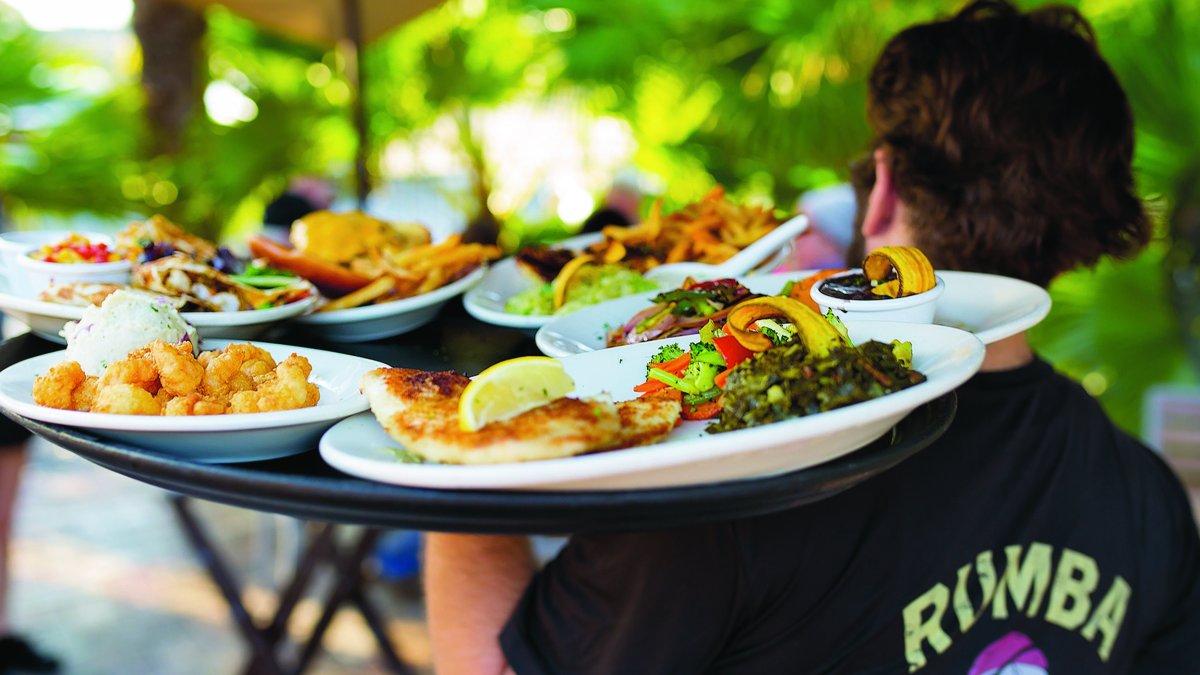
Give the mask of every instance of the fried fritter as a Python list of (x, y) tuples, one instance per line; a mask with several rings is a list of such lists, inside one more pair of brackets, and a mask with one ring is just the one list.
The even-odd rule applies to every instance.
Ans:
[(203, 415), (217, 415), (226, 413), (228, 405), (223, 401), (215, 400), (205, 398), (195, 393), (171, 398), (162, 409), (162, 414), (176, 416)]
[(203, 360), (205, 371), (203, 377), (203, 393), (209, 396), (227, 398), (238, 392), (255, 389), (256, 384), (255, 379), (271, 373), (276, 368), (276, 363), (269, 353), (259, 347), (249, 344), (232, 344), (222, 350), (215, 351), (209, 358)]
[(140, 415), (160, 415), (161, 407), (152, 394), (137, 385), (125, 383), (114, 383), (100, 388), (90, 412), (117, 414)]
[(399, 368), (381, 368), (367, 373), (362, 380), (362, 387), (378, 420), (387, 432), (407, 448), (433, 461), (460, 464), (486, 464), (566, 457), (613, 446), (619, 440), (620, 426), (618, 408), (610, 401), (598, 398), (590, 399), (561, 398), (511, 418), (494, 422), (475, 432), (461, 431), (458, 420), (458, 400), (470, 379), (452, 372), (430, 372)]
[(317, 386), (306, 381), (313, 368), (306, 358), (293, 354), (278, 365), (267, 351), (250, 344), (234, 344), (221, 351), (204, 353), (194, 358), (189, 343), (174, 344), (156, 341), (130, 354), (126, 359), (111, 363), (100, 378), (88, 377), (76, 361), (68, 361), (54, 365), (44, 374), (35, 379), (32, 392), (35, 403), (55, 408), (118, 414), (207, 415), (285, 410), (314, 406), (319, 402), (320, 392)]
[(139, 350), (125, 359), (109, 364), (100, 378), (99, 386), (102, 390), (117, 384), (130, 384), (141, 388), (153, 396), (160, 388), (158, 372), (152, 359), (145, 354), (145, 350)]
[(86, 376), (78, 362), (72, 361), (67, 361), (53, 365), (46, 373), (35, 378), (32, 391), (32, 396), (35, 403), (43, 406), (69, 410), (74, 409), (73, 394), (86, 380)]
[(174, 396), (183, 396), (194, 393), (198, 390), (205, 374), (205, 369), (193, 356), (190, 342), (170, 345), (162, 341), (156, 341), (149, 346), (149, 355), (157, 371), (162, 388)]
[(277, 366), (273, 372), (258, 379), (257, 389), (237, 392), (229, 400), (229, 413), (241, 413), (264, 412), (301, 408), (315, 405), (319, 400), (319, 388), (306, 381), (311, 371), (311, 364), (302, 357), (292, 354)]

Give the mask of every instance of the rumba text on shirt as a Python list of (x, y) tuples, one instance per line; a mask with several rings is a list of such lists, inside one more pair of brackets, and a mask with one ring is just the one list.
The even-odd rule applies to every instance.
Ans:
[(1035, 542), (1027, 546), (1013, 545), (1005, 547), (1002, 561), (991, 551), (984, 551), (957, 570), (957, 579), (950, 585), (938, 583), (907, 605), (903, 611), (905, 652), (911, 673), (923, 668), (933, 653), (944, 653), (953, 643), (952, 634), (964, 635), (990, 612), (990, 619), (1002, 621), (1019, 614), (1032, 618), (1036, 617), (1070, 631), (1077, 631), (1082, 638), (1095, 644), (1099, 660), (1106, 662), (1110, 656), (1133, 592), (1128, 582), (1117, 574), (1105, 588), (1100, 588), (1101, 572), (1092, 557), (1065, 547), (1057, 557), (1055, 548), (1047, 544)]

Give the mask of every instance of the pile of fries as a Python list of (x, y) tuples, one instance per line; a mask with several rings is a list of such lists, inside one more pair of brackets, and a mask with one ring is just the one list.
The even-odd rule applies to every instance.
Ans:
[(723, 262), (780, 224), (773, 209), (732, 203), (726, 199), (723, 188), (718, 186), (702, 199), (666, 216), (661, 215), (661, 201), (654, 204), (648, 217), (641, 223), (629, 227), (609, 226), (602, 229), (604, 239), (586, 249), (594, 258), (605, 263), (618, 263), (643, 272), (665, 263), (692, 261), (714, 264)]
[(311, 281), (330, 300), (317, 308), (318, 312), (352, 308), (368, 304), (379, 304), (427, 293), (464, 277), (487, 261), (499, 257), (500, 251), (496, 246), (463, 243), (460, 235), (453, 235), (438, 243), (432, 243), (428, 229), (416, 223), (388, 223), (359, 212), (336, 213), (319, 210), (294, 222), (288, 236), (293, 248), (284, 247), (261, 236), (249, 238), (251, 252), (273, 267), (289, 271)]
[(386, 302), (427, 293), (463, 277), (487, 261), (499, 257), (501, 251), (495, 246), (462, 243), (460, 235), (455, 234), (438, 243), (424, 243), (405, 247), (384, 243), (377, 247), (366, 250), (364, 255), (353, 259), (348, 266), (355, 272), (374, 279), (370, 284), (325, 304), (318, 311), (344, 309), (372, 303)]

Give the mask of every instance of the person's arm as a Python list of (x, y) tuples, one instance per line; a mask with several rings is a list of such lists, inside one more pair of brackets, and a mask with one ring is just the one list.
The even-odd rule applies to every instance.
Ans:
[(426, 537), (424, 567), (427, 619), (436, 669), (440, 675), (499, 675), (510, 671), (498, 640), (498, 636), (532, 577), (534, 564), (528, 540), (523, 537), (429, 533)]

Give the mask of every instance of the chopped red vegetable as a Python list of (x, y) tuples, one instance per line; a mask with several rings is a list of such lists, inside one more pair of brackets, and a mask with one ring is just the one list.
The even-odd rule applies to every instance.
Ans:
[(720, 396), (718, 398), (695, 405), (683, 404), (682, 409), (681, 418), (688, 420), (697, 420), (710, 419), (720, 414), (721, 408)]

